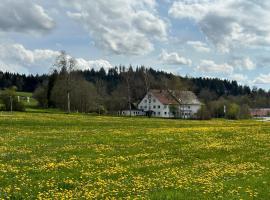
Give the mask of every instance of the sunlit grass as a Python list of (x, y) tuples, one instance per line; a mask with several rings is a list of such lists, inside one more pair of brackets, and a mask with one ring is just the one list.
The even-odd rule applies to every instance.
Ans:
[(41, 113), (15, 113), (11, 115), (3, 112), (0, 116), (0, 197), (7, 199), (103, 199), (173, 199), (269, 199), (270, 173), (270, 123), (251, 121), (227, 121), (223, 120), (203, 121), (188, 121), (136, 118), (101, 117), (76, 114), (72, 115)]

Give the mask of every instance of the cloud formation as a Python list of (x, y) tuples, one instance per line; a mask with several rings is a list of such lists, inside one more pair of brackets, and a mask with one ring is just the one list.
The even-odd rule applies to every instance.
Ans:
[(231, 76), (230, 74), (230, 79), (235, 80), (240, 83), (246, 82), (248, 79), (248, 77), (242, 74), (232, 74)]
[(196, 70), (203, 73), (211, 73), (218, 74), (216, 73), (227, 74), (232, 74), (234, 71), (234, 67), (226, 63), (222, 64), (216, 64), (214, 61), (210, 60), (202, 60), (200, 64), (197, 66)]
[(246, 58), (237, 58), (233, 60), (231, 64), (237, 68), (242, 71), (242, 70), (246, 70), (250, 71), (255, 69), (256, 68), (256, 64), (248, 57), (244, 57)]
[(186, 43), (197, 51), (200, 52), (205, 52), (207, 53), (211, 51), (209, 47), (208, 48), (207, 44), (200, 41), (189, 41)]
[[(0, 44), (0, 71), (18, 72), (26, 74), (33, 73), (48, 73), (52, 66), (56, 58), (59, 54), (59, 52), (48, 49), (38, 49), (32, 50), (26, 49), (23, 45), (19, 44)], [(77, 69), (85, 70), (94, 68), (95, 69), (99, 69), (102, 67), (106, 69), (113, 67), (108, 61), (100, 59), (101, 60), (88, 60), (81, 58), (75, 58), (77, 62)]]
[(161, 19), (156, 12), (155, 8), (156, 4), (155, 0), (143, 0), (139, 1), (129, 0), (113, 0), (109, 1), (105, 0), (88, 1), (82, 0), (78, 0), (67, 3), (63, 0), (61, 5), (70, 6), (76, 10), (67, 12), (69, 17), (76, 20), (82, 24), (86, 30), (88, 30), (91, 36), (94, 40), (97, 46), (114, 54), (133, 55), (142, 55), (148, 53), (154, 49), (153, 41), (163, 41), (167, 39), (167, 25), (164, 20)]
[(255, 84), (270, 84), (270, 73), (268, 74), (260, 74), (254, 81)]
[(186, 58), (182, 56), (178, 53), (176, 52), (172, 52), (168, 53), (166, 50), (162, 50), (162, 52), (159, 56), (160, 61), (165, 64), (174, 65), (191, 65), (192, 63), (192, 61), (191, 60)]
[(54, 21), (46, 12), (43, 7), (30, 0), (1, 0), (0, 9), (1, 16), (0, 21), (0, 31), (7, 32), (15, 32), (38, 33), (42, 33), (47, 32), (53, 29), (55, 25)]
[(180, 19), (190, 19), (195, 21), (208, 40), (212, 42), (217, 48), (223, 52), (229, 52), (231, 48), (242, 46), (251, 47), (266, 46), (270, 46), (270, 21), (268, 20), (270, 16), (269, 10), (270, 10), (270, 0), (261, 0), (259, 1), (249, 0), (180, 0), (173, 3), (169, 11), (170, 16)]

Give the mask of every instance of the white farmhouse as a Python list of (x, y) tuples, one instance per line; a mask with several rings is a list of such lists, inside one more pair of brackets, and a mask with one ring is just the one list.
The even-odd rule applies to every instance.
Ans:
[(138, 109), (142, 110), (146, 113), (151, 113), (153, 117), (170, 118), (193, 118), (198, 111), (201, 107), (201, 103), (193, 92), (189, 91), (183, 91), (161, 90), (150, 90), (138, 105)]

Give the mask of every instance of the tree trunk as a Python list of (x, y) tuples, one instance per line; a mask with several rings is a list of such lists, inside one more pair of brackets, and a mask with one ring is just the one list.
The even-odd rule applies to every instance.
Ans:
[(70, 93), (68, 91), (67, 96), (67, 103), (68, 113), (70, 113)]
[(10, 98), (10, 111), (13, 112), (13, 99), (11, 95)]

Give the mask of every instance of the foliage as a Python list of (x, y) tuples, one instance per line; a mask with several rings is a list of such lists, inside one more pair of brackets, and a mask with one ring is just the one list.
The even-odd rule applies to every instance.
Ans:
[(241, 119), (250, 119), (251, 117), (250, 111), (250, 107), (246, 104), (240, 106), (239, 117)]
[(92, 112), (96, 110), (96, 102), (97, 94), (96, 89), (93, 84), (90, 83), (86, 81), (79, 76), (76, 76), (74, 73), (72, 77), (70, 80), (69, 84), (69, 88), (66, 87), (66, 82), (65, 78), (60, 75), (55, 84), (52, 90), (51, 95), (51, 100), (57, 107), (62, 109), (63, 110), (67, 110), (67, 91), (71, 92), (70, 93), (70, 101), (71, 111), (86, 112)]
[(269, 170), (270, 166), (269, 157), (270, 123), (250, 120), (233, 121), (217, 120), (203, 121), (148, 119), (144, 118), (126, 118), (95, 116), (76, 114), (59, 114), (55, 113), (50, 114), (42, 113), (16, 113), (9, 115), (4, 113), (0, 114), (0, 199), (7, 199), (202, 199), (270, 199), (269, 187), (270, 177)]
[(47, 108), (48, 106), (48, 101), (47, 97), (48, 89), (47, 85), (43, 84), (37, 88), (34, 93), (33, 96), (38, 102), (39, 106), (43, 108)]
[(172, 113), (176, 118), (177, 116), (178, 110), (178, 106), (174, 105), (170, 105), (169, 108), (170, 113)]
[(6, 111), (25, 111), (25, 108), (23, 103), (19, 101), (18, 96), (17, 97), (16, 92), (17, 88), (15, 87), (10, 87), (12, 88), (5, 89), (5, 90), (1, 92), (0, 98), (2, 102), (4, 107), (2, 109)]
[(197, 111), (196, 118), (202, 120), (207, 120), (211, 119), (211, 114), (209, 110), (210, 109), (206, 107), (208, 106), (202, 105), (198, 112)]
[(224, 110), (224, 106), (228, 105), (227, 100), (223, 99), (225, 98), (220, 98), (219, 100), (211, 101), (212, 102), (207, 102), (207, 107), (211, 114), (211, 117), (216, 118), (224, 118), (225, 116)]
[(231, 103), (233, 104), (229, 104), (227, 107), (226, 116), (227, 119), (232, 119), (234, 120), (239, 119), (240, 115), (239, 117), (240, 111), (240, 106), (234, 103)]

